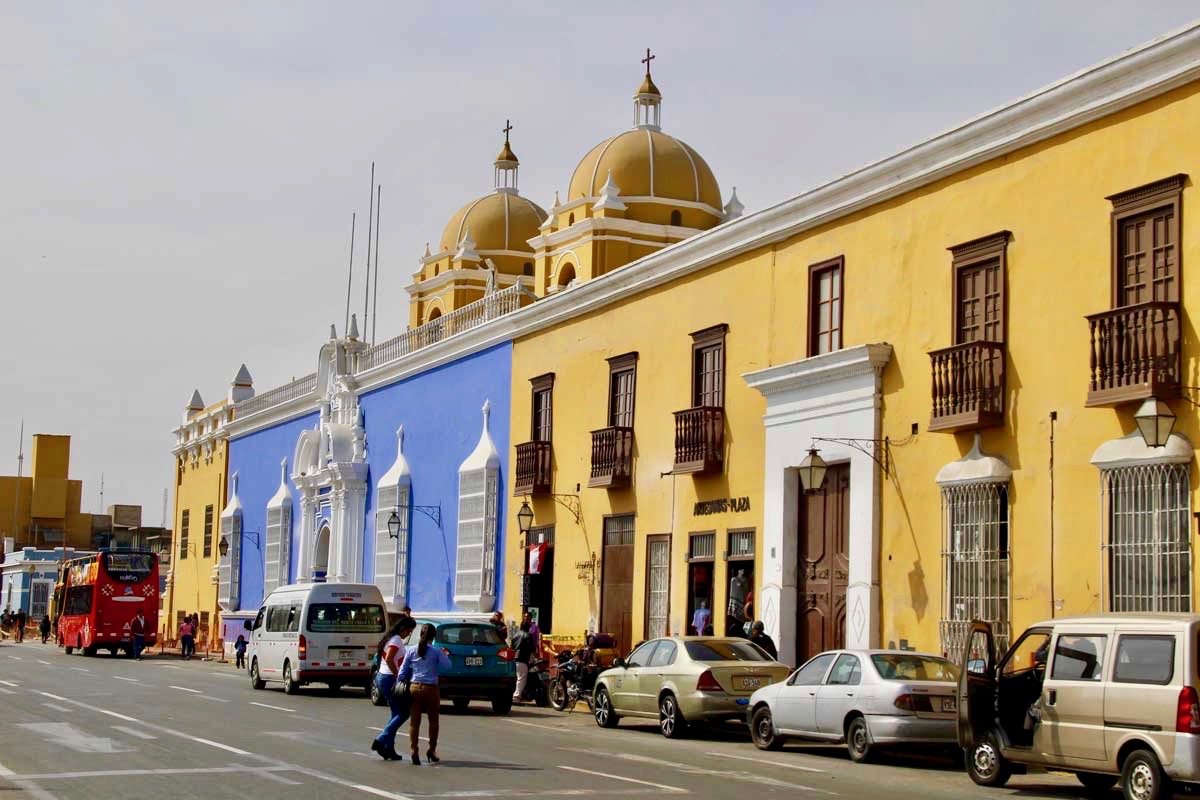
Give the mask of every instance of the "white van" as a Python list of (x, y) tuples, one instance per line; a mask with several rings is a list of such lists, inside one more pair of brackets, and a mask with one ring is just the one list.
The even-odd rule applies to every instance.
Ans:
[(308, 583), (279, 587), (267, 597), (253, 622), (245, 623), (248, 630), (247, 662), (252, 688), (263, 689), (267, 680), (282, 681), (286, 694), (295, 694), (301, 686), (313, 682), (325, 683), (335, 691), (348, 684), (359, 685), (369, 692), (370, 662), (387, 623), (384, 597), (374, 584)]

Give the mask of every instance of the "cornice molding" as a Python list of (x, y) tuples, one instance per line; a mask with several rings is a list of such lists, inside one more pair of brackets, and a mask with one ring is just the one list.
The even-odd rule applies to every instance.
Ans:
[(893, 347), (887, 343), (873, 343), (853, 347), (743, 374), (743, 378), (749, 387), (757, 390), (766, 397), (821, 385), (836, 381), (869, 375), (876, 380), (890, 359)]

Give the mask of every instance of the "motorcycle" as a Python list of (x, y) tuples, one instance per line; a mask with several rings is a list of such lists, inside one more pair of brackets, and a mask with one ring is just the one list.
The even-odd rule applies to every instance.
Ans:
[(548, 686), (550, 682), (549, 669), (549, 662), (545, 658), (531, 663), (524, 691), (519, 699), (523, 701), (533, 702), (540, 707), (545, 707), (549, 705), (549, 697)]
[(582, 663), (577, 657), (578, 651), (564, 651), (558, 655), (558, 670), (549, 687), (549, 704), (558, 711), (571, 712), (579, 700), (584, 699), (590, 711), (592, 707), (592, 695), (598, 668), (593, 664)]

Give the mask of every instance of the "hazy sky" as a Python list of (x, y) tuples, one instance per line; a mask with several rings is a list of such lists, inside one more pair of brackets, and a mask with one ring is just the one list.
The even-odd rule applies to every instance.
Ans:
[(0, 372), (0, 475), (15, 472), (19, 420), (32, 432), (72, 434), (72, 477), (84, 479), (84, 510), (99, 511), (99, 477), (106, 475), (106, 502), (142, 503), (147, 524), (159, 524), (162, 491), (172, 483), (171, 434), (194, 387), (211, 404), (245, 361), (260, 391), (312, 370), (330, 323), (343, 318), (350, 214), (366, 219), (371, 160), (383, 185), (379, 340), (402, 332), (409, 315), (405, 291), (418, 258), (458, 206), (489, 190), (505, 118), (512, 118), (523, 193), (546, 207), (590, 146), (628, 126), (645, 47), (655, 49), (654, 78), (664, 95), (663, 128), (694, 146), (712, 166), (726, 198), (733, 185), (750, 212), (772, 204), (1188, 22), (1197, 12), (1194, 2), (1088, 2), (954, 2), (610, 3), (593, 4), (499, 3), (5, 3), (0, 11), (0, 320), (8, 367)]

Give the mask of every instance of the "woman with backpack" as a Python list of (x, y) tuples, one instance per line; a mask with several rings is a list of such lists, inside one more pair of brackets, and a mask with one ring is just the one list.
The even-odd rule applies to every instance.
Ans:
[(398, 696), (395, 691), (400, 662), (405, 658), (405, 640), (415, 628), (414, 619), (402, 613), (379, 642), (376, 655), (379, 666), (375, 679), (377, 688), (387, 699), (390, 715), (389, 721), (372, 743), (371, 748), (385, 760), (401, 760), (401, 756), (395, 750), (395, 740), (398, 729), (409, 718), (409, 705), (402, 696)]
[(442, 649), (432, 645), (437, 631), (432, 624), (427, 623), (422, 626), (418, 645), (408, 651), (401, 664), (398, 681), (410, 681), (411, 710), (410, 733), (410, 746), (412, 763), (419, 766), (420, 760), (418, 753), (422, 715), (427, 715), (429, 719), (429, 745), (425, 756), (432, 764), (441, 761), (436, 753), (439, 734), (440, 693), (438, 683), (439, 674), (451, 668), (449, 658)]

